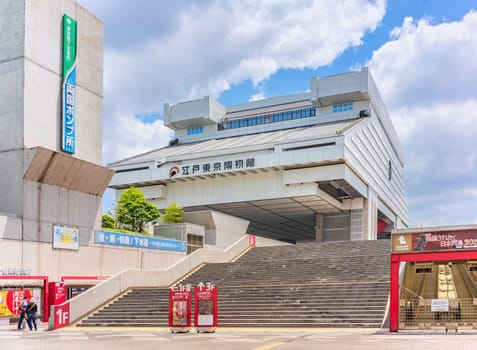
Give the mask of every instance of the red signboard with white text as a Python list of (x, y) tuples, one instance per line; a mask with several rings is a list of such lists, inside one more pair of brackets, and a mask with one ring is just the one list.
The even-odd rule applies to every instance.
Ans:
[(169, 291), (169, 326), (172, 332), (178, 331), (179, 332), (186, 332), (190, 330), (191, 324), (191, 314), (192, 294), (192, 290), (190, 285), (185, 286), (181, 285), (171, 287)]
[(50, 282), (48, 283), (49, 295), (49, 304), (52, 305), (57, 305), (61, 304), (66, 301), (67, 297), (65, 284), (62, 282)]
[(69, 302), (66, 303), (52, 306), (53, 325), (53, 329), (57, 329), (62, 328), (69, 325), (70, 321), (70, 307)]
[(194, 317), (194, 322), (197, 332), (202, 331), (214, 331), (218, 323), (218, 289), (213, 283), (199, 283), (195, 290)]

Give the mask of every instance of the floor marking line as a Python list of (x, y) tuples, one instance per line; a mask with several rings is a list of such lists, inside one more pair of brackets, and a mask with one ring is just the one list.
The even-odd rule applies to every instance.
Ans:
[(284, 344), (286, 344), (286, 342), (279, 342), (271, 344), (256, 348), (253, 350), (267, 350), (280, 346)]

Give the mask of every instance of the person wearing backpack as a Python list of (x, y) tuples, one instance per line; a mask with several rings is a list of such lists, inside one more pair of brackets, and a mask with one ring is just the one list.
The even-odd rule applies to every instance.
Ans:
[(29, 303), (27, 304), (26, 309), (27, 319), (27, 323), (31, 331), (32, 331), (34, 326), (36, 332), (37, 326), (35, 318), (36, 318), (37, 306), (33, 298), (31, 298)]

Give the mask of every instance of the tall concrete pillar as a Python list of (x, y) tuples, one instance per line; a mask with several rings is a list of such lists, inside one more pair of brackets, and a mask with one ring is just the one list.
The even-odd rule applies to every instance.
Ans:
[(324, 215), (321, 213), (316, 213), (315, 216), (315, 241), (318, 242), (322, 242), (323, 240), (323, 233), (324, 227), (323, 229), (324, 219)]
[(376, 192), (369, 188), (368, 189), (368, 198), (364, 200), (363, 213), (363, 231), (362, 240), (377, 240), (377, 230), (378, 208), (377, 210), (378, 205), (377, 196)]

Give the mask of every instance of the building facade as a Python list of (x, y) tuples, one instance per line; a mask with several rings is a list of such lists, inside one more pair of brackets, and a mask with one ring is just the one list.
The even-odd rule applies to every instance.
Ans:
[(131, 185), (140, 188), (151, 202), (162, 210), (174, 201), (183, 206), (186, 212), (209, 210), (218, 211), (250, 221), (248, 233), (290, 242), (313, 240), (319, 241), (340, 240), (374, 240), (395, 228), (405, 228), (408, 224), (407, 205), (403, 180), (403, 161), (400, 143), (370, 71), (365, 67), (360, 71), (321, 78), (313, 77), (310, 84), (310, 92), (261, 100), (228, 107), (223, 106), (211, 97), (164, 106), (165, 125), (176, 133), (168, 146), (109, 164), (116, 172), (110, 185), (118, 195)]
[(54, 278), (62, 274), (72, 274), (87, 266), (87, 254), (80, 249), (89, 245), (93, 230), (101, 227), (101, 197), (113, 175), (112, 171), (102, 165), (103, 23), (72, 0), (1, 0), (0, 5), (0, 165), (0, 268), (3, 274), (48, 275)]

